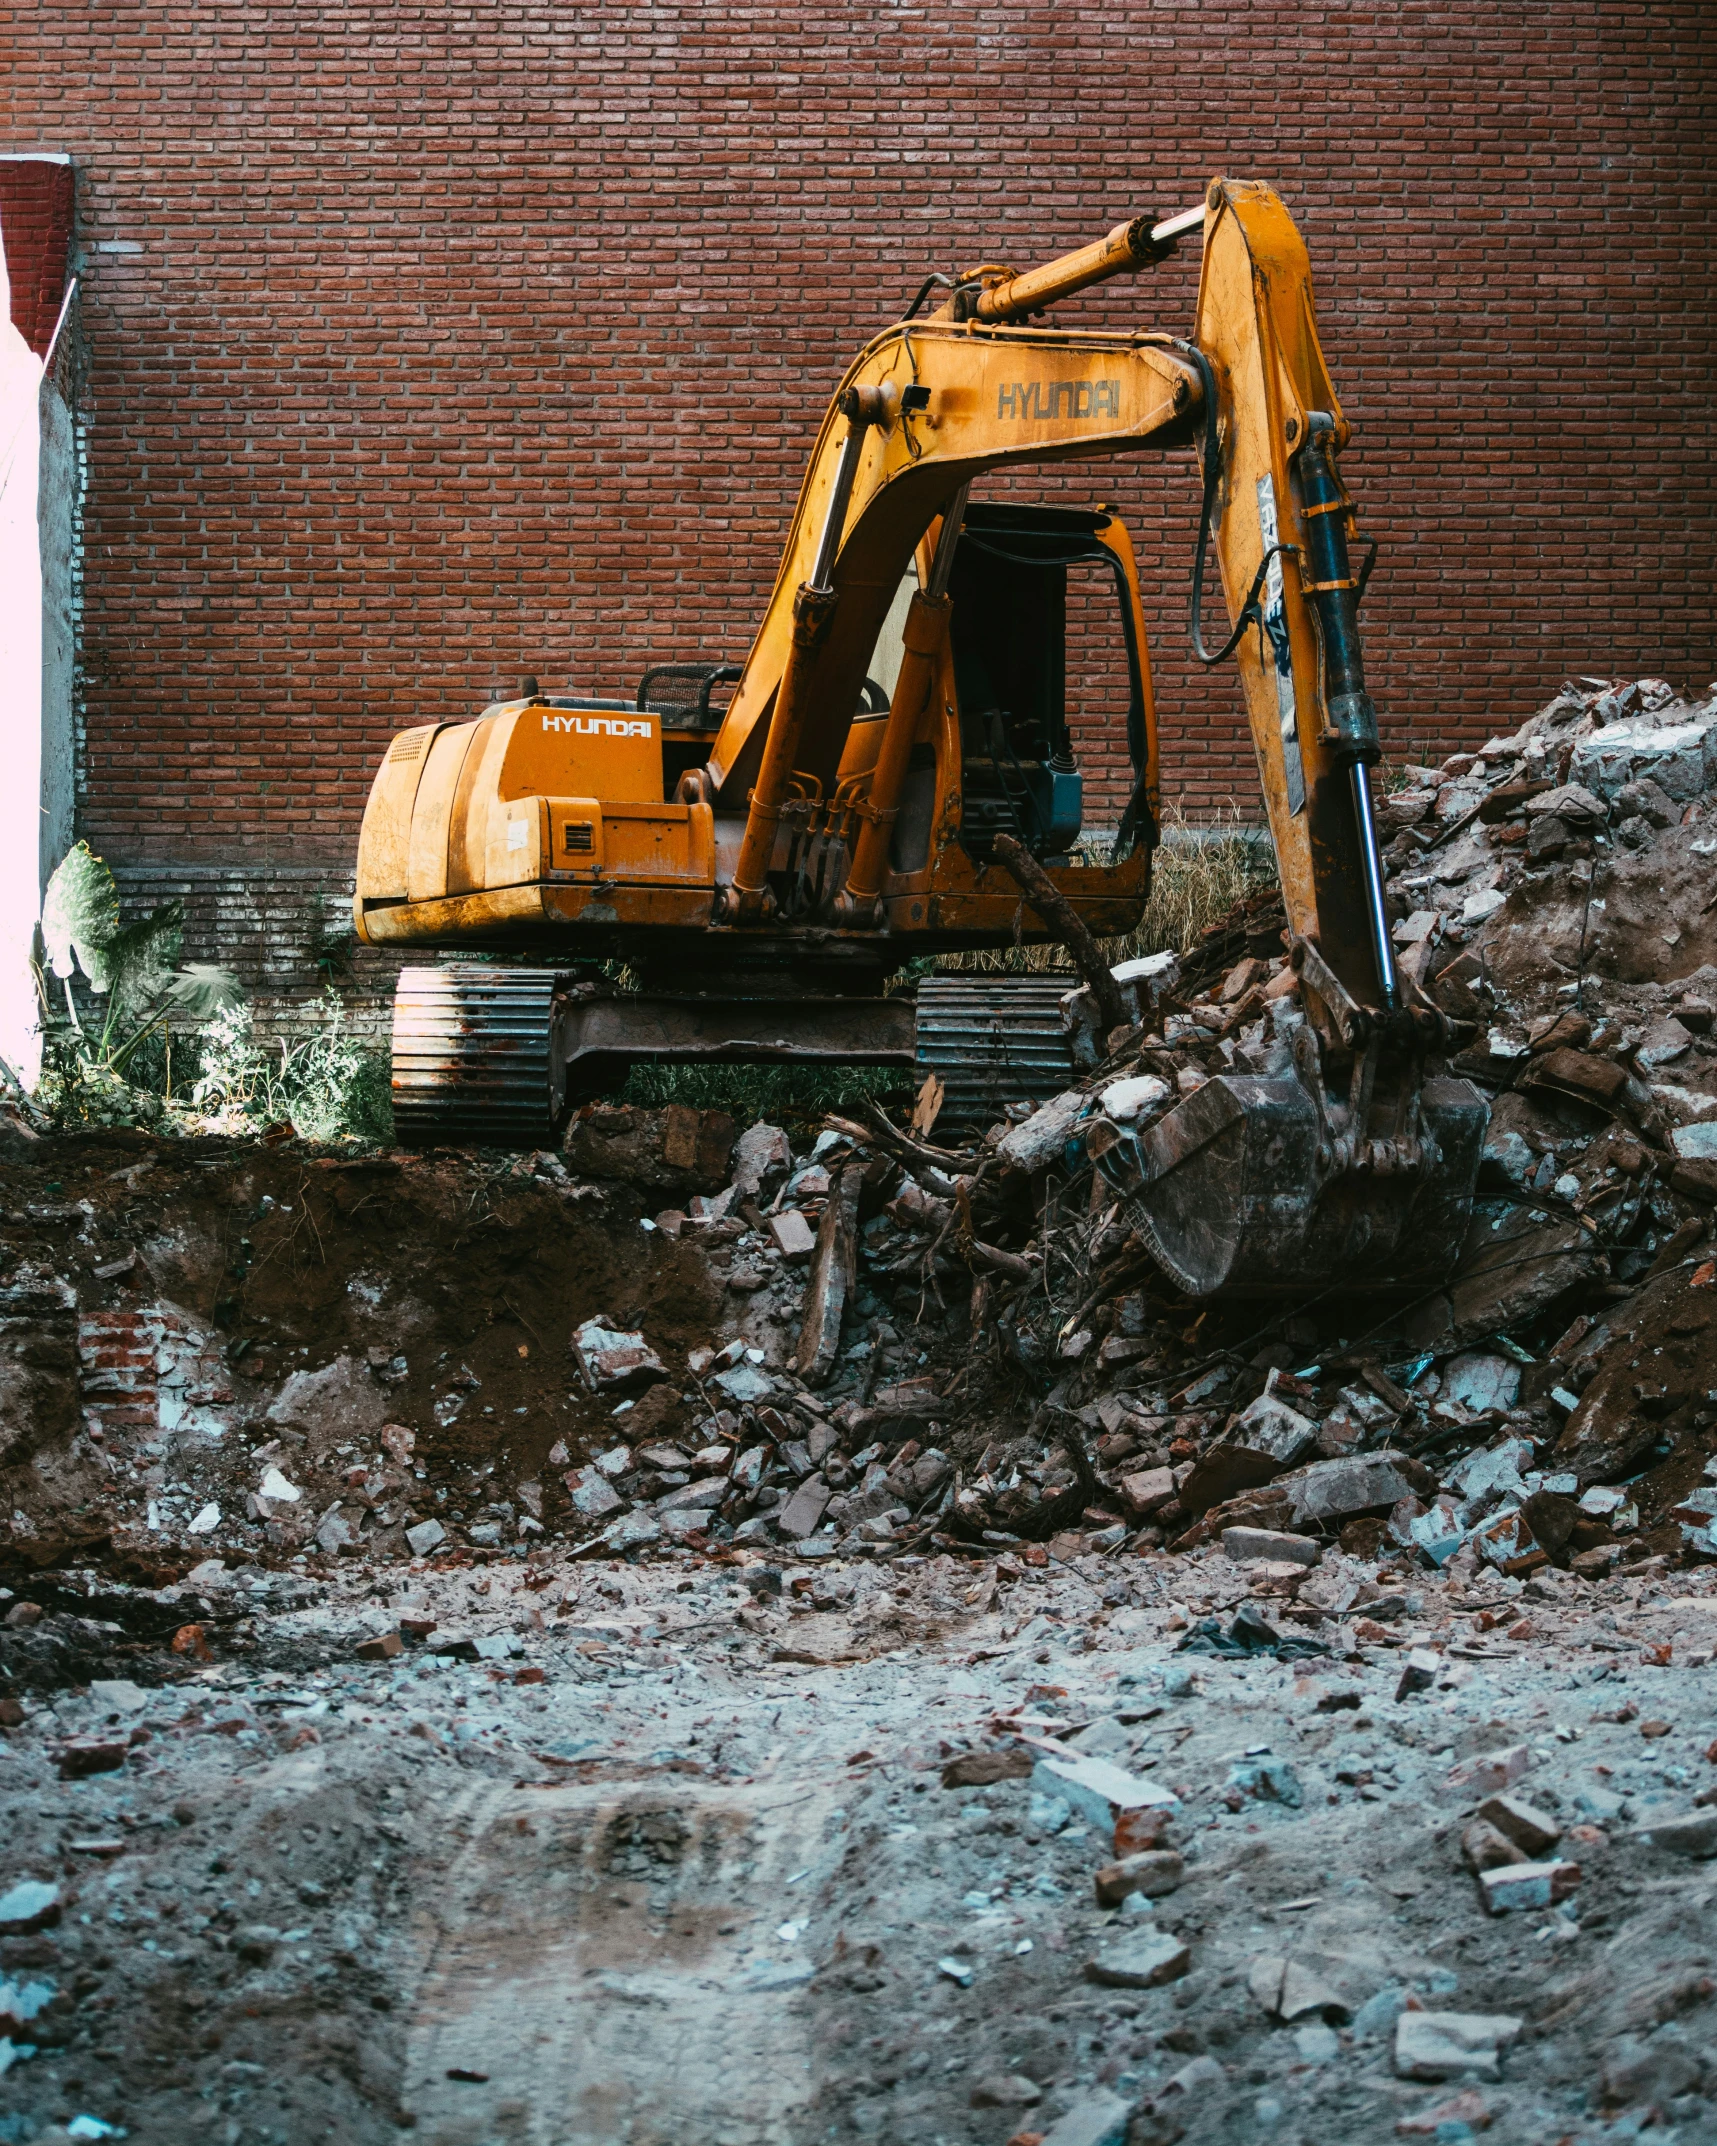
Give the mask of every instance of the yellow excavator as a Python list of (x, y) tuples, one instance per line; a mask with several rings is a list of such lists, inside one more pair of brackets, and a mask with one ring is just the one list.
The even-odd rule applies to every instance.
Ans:
[[(991, 473), (1194, 445), (1203, 474), (1190, 632), (1202, 662), (1236, 661), (1250, 720), (1301, 990), (1270, 1073), (1215, 1078), (1139, 1137), (1114, 1128), (1100, 1165), (1131, 1193), (1166, 1271), (1193, 1294), (1278, 1287), (1296, 1262), (1410, 1284), (1448, 1267), (1468, 1218), (1487, 1110), (1474, 1088), (1443, 1071), (1448, 1026), (1394, 963), (1368, 772), (1381, 751), (1356, 628), (1366, 578), (1337, 458), (1350, 436), (1319, 347), (1305, 245), (1280, 199), (1264, 184), (1217, 178), (1197, 210), (1122, 224), (1097, 243), (1025, 273), (994, 264), (928, 280), (906, 317), (865, 345), (830, 403), (807, 468), (771, 599), (744, 664), (685, 660), (652, 667), (632, 697), (521, 692), (470, 719), (427, 723), (396, 734), (374, 781), (360, 836), (354, 919), (365, 942), (467, 955), (401, 971), (392, 1033), (394, 1113), (404, 1139), (544, 1145), (576, 1102), (615, 1086), (633, 1063), (832, 1061), (935, 1069), (966, 1115), (1059, 1092), (1071, 1076), (1062, 979), (931, 975), (910, 996), (886, 987), (914, 957), (1056, 935), (1021, 903), (1021, 850), (1095, 936), (1124, 934), (1143, 914), (1160, 819), (1156, 715), (1134, 550), (1117, 514), (974, 497)], [(1124, 682), (1131, 793), (1108, 863), (1082, 855), (1083, 791), (1069, 709), (1069, 590), (1079, 591), (1079, 662)], [(1039, 325), (1059, 299), (1163, 259), (1198, 228), (1204, 251), (1194, 336)], [(1221, 647), (1206, 646), (1201, 582), (1213, 540), (1230, 624)], [(1108, 604), (1107, 649), (1093, 649), (1092, 580)]]

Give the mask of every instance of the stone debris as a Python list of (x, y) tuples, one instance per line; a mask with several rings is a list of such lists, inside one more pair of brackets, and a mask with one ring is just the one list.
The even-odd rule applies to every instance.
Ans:
[(1441, 2138), (1454, 2141), (1488, 2128), (1494, 2117), (1494, 2105), (1475, 2089), (1463, 2090), (1424, 2109), (1398, 2119), (1395, 2126), (1396, 2135), (1406, 2138)]
[(0, 1897), (0, 1936), (19, 1936), (55, 1923), (60, 1919), (62, 1904), (60, 1888), (55, 1883), (23, 1878), (12, 1884)]
[(632, 1390), (667, 1377), (664, 1365), (639, 1332), (620, 1329), (602, 1315), (586, 1320), (574, 1330), (571, 1346), (580, 1371), (593, 1392)]
[(1098, 1951), (1086, 1964), (1086, 1976), (1093, 1982), (1110, 1987), (1148, 1989), (1179, 1979), (1188, 1973), (1192, 1959), (1189, 1945), (1172, 1935), (1149, 1927), (1134, 1931)]
[(1527, 1909), (1545, 1909), (1571, 1896), (1581, 1879), (1579, 1865), (1560, 1859), (1542, 1862), (1518, 1860), (1484, 1870), (1480, 1875), (1480, 1890), (1486, 1912), (1495, 1915)]
[(1501, 2077), (1502, 2055), (1519, 2037), (1525, 2022), (1519, 2017), (1418, 2009), (1401, 2011), (1395, 2025), (1394, 2064), (1399, 2077), (1436, 2082), (1469, 2075), (1490, 2081)]
[(1290, 1958), (1267, 1955), (1253, 1961), (1247, 1973), (1248, 1988), (1261, 2007), (1274, 2018), (1288, 2024), (1314, 2016), (1332, 2025), (1346, 2025), (1353, 2013), (1339, 1993), (1315, 1970)]
[(1700, 1860), (1717, 1854), (1717, 1807), (1705, 1810), (1656, 1818), (1640, 1836), (1647, 1845), (1679, 1856)]
[(1220, 1540), (1225, 1554), (1236, 1563), (1272, 1562), (1309, 1567), (1318, 1564), (1323, 1549), (1315, 1539), (1264, 1529), (1232, 1527), (1223, 1529)]
[(1100, 1829), (1119, 1856), (1127, 1854), (1134, 1836), (1155, 1834), (1157, 1814), (1174, 1809), (1179, 1799), (1168, 1789), (1136, 1777), (1100, 1757), (1077, 1752), (1053, 1751), (1039, 1758), (1030, 1779), (1044, 1797), (1060, 1799)]
[(1105, 1907), (1116, 1907), (1135, 1893), (1156, 1899), (1178, 1889), (1186, 1867), (1181, 1855), (1171, 1850), (1147, 1850), (1103, 1866), (1093, 1875), (1097, 1900)]
[(975, 2083), (970, 2096), (970, 2105), (975, 2108), (999, 2108), (1032, 2107), (1043, 2099), (1043, 2089), (1033, 2080), (1021, 2074), (991, 2074)]
[(1553, 1847), (1564, 1831), (1558, 1820), (1519, 1796), (1503, 1793), (1489, 1798), (1478, 1807), (1477, 1820), (1492, 1827), (1527, 1857), (1536, 1856)]
[(1082, 2097), (1044, 2132), (1037, 2135), (1038, 2146), (1127, 2146), (1135, 2113), (1135, 2102), (1112, 2093), (1102, 2091)]

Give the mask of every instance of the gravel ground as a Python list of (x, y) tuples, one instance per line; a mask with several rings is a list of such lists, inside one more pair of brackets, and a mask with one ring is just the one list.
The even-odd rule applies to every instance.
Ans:
[[(505, 2142), (1002, 2141), (1460, 2138), (1695, 2141), (1717, 2137), (1711, 1922), (1704, 1787), (1717, 1598), (1706, 1573), (1584, 1584), (1561, 1575), (1426, 1586), (1345, 1655), (1198, 1653), (1200, 1625), (1273, 1610), (1222, 1552), (987, 1565), (943, 1556), (886, 1563), (745, 1553), (668, 1565), (580, 1564), (558, 1548), (480, 1568), (342, 1566), (329, 1580), (240, 1568), (150, 1591), (65, 1571), (5, 1605), (15, 1656), (37, 1666), (0, 1749), (4, 1885), (55, 1888), (0, 1900), (13, 2058), (0, 2087), (0, 2138), (34, 2140), (91, 2117), (143, 2140), (372, 2141), (406, 2128), (442, 2146)], [(1487, 1915), (1461, 1847), (1475, 1808), (1504, 1781), (1562, 1836), (1547, 1855), (1579, 1870), (1562, 1902)], [(1084, 1751), (1158, 1794), (1156, 1897), (1100, 1907), (1093, 1878), (1115, 1855), (1111, 1809), (1049, 1770)], [(1402, 2008), (1515, 2020), (1494, 2077), (1401, 2078)], [(1158, 1987), (1105, 1984), (1119, 1954), (1169, 1963)], [(405, 1631), (392, 1659), (361, 1660), (359, 1645)], [(1651, 1829), (1693, 1813), (1692, 1841)]]

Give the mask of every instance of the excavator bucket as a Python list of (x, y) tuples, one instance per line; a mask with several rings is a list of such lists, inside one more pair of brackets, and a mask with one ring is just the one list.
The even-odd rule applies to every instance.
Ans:
[(1378, 1133), (1375, 1115), (1366, 1138), (1348, 1141), (1332, 1129), (1318, 1094), (1292, 1074), (1282, 1077), (1222, 1075), (1208, 1081), (1145, 1133), (1135, 1136), (1100, 1119), (1086, 1145), (1105, 1177), (1128, 1197), (1130, 1218), (1165, 1273), (1187, 1296), (1302, 1296), (1318, 1285), (1335, 1282), (1348, 1289), (1408, 1292), (1437, 1283), (1454, 1263), (1467, 1228), (1489, 1111), (1471, 1083), (1445, 1076), (1427, 1078), (1405, 1098), (1410, 1131)]

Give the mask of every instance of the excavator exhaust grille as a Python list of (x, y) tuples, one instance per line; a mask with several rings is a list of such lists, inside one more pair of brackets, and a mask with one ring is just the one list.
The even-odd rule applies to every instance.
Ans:
[(1060, 1000), (1080, 982), (1075, 975), (1051, 975), (1020, 978), (936, 974), (919, 983), (916, 1004), (916, 1067), (919, 1080), (933, 1069), (946, 1090), (939, 1122), (988, 1125), (1000, 1116), (1005, 1103), (1041, 1102), (1067, 1089), (1074, 1075), (1070, 1036), (1062, 1020)]
[(459, 963), (401, 970), (395, 997), (392, 1038), (392, 1095), (397, 1138), (405, 1145), (487, 1145), (534, 1148), (553, 1144), (559, 1102), (555, 1078), (552, 1012), (557, 979), (556, 971)]

